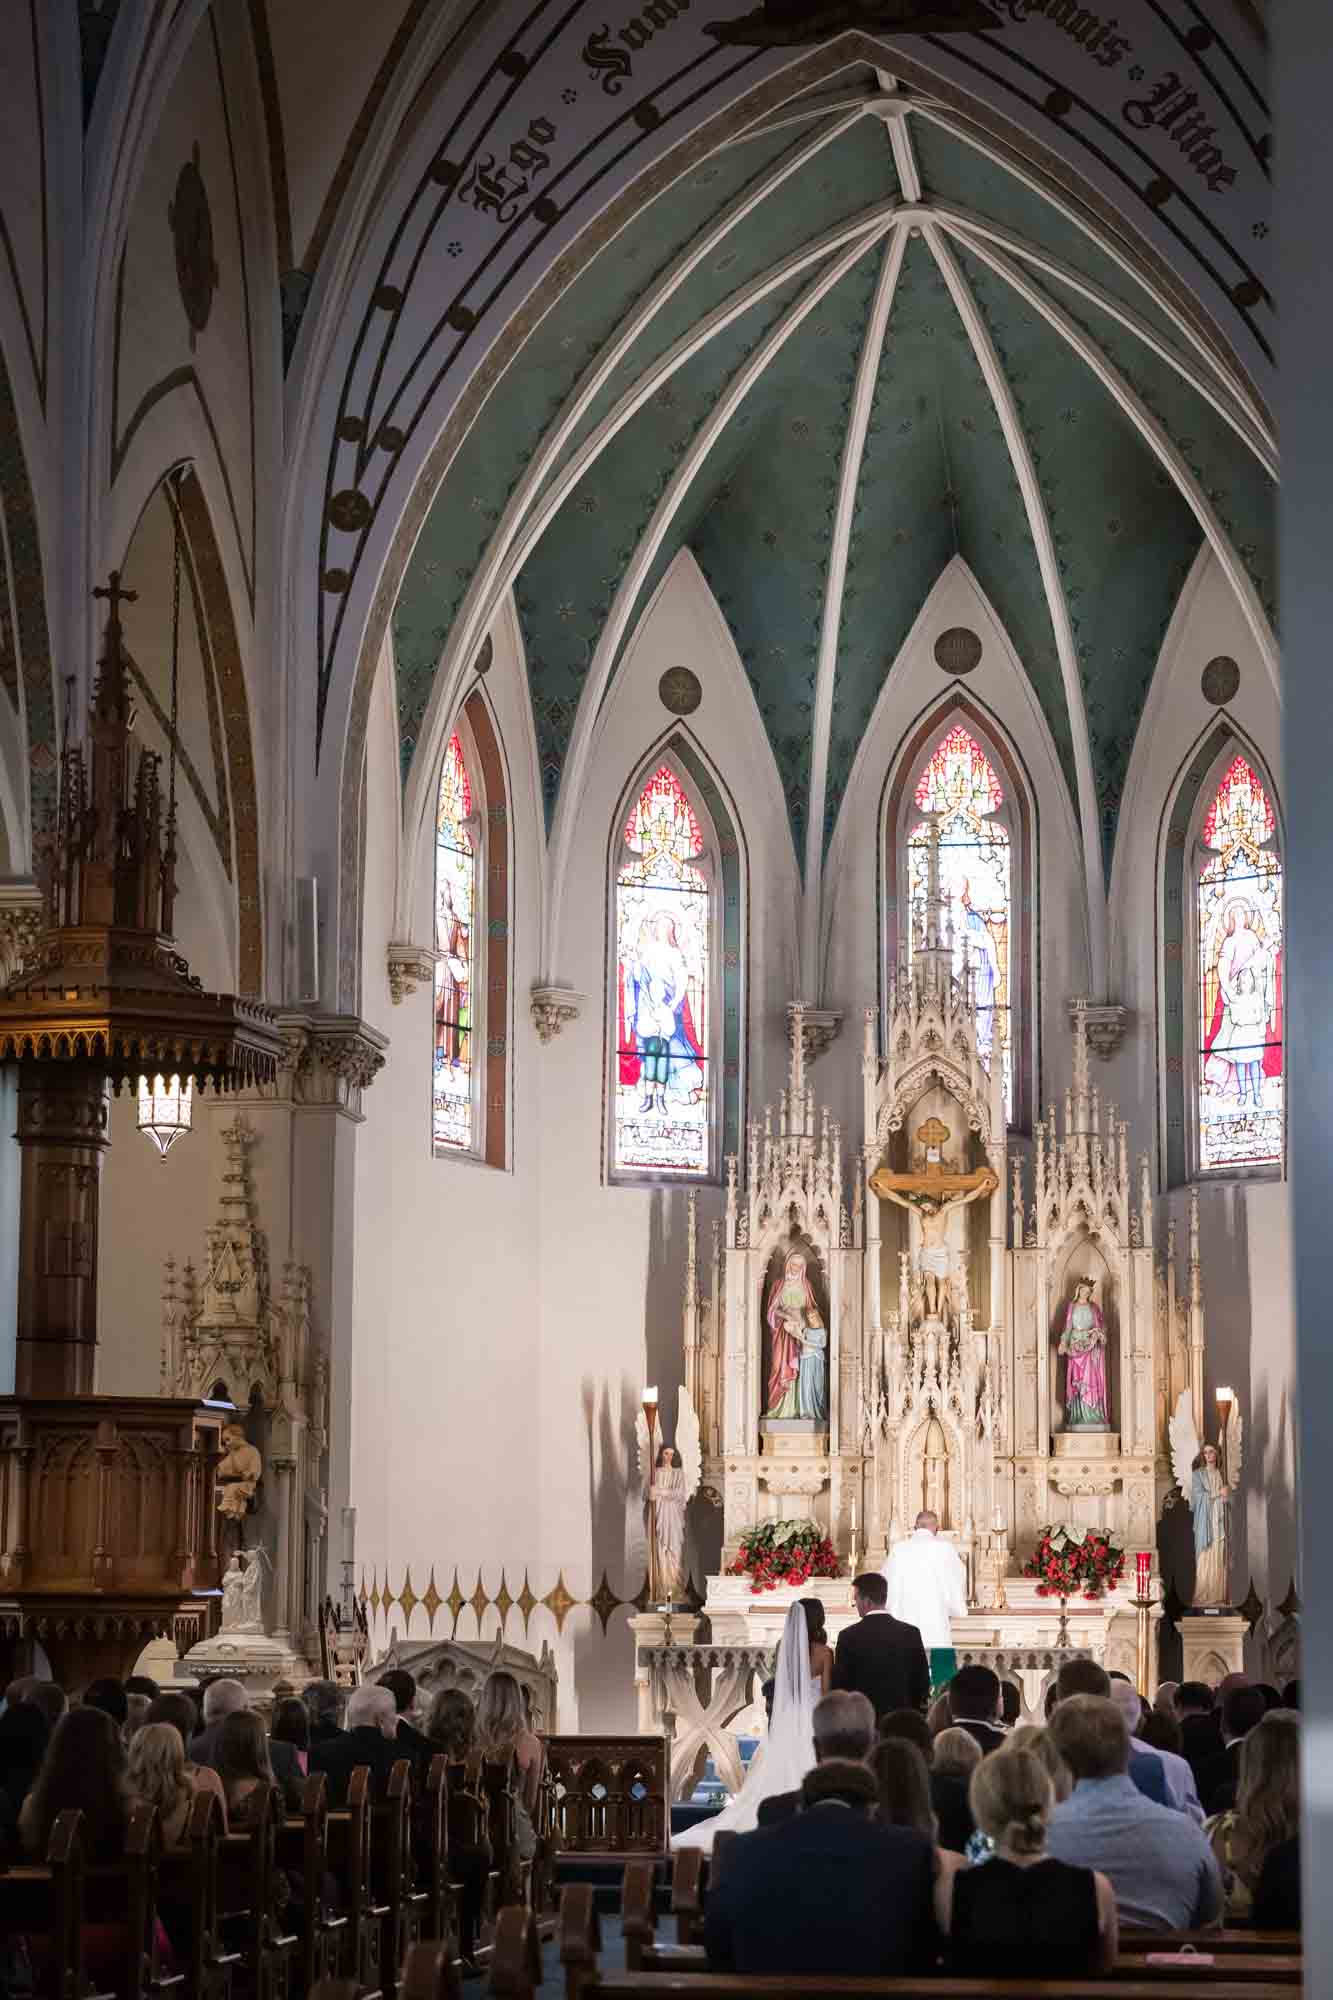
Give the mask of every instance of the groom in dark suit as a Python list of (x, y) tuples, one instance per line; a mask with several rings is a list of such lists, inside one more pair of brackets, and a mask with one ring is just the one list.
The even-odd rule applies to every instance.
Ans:
[(863, 1693), (870, 1700), (878, 1719), (895, 1710), (909, 1708), (923, 1712), (928, 1704), (930, 1688), (929, 1666), (919, 1629), (893, 1617), (886, 1609), (887, 1582), (880, 1573), (865, 1573), (854, 1579), (853, 1592), (859, 1623), (844, 1630), (837, 1643), (832, 1681), (834, 1689)]

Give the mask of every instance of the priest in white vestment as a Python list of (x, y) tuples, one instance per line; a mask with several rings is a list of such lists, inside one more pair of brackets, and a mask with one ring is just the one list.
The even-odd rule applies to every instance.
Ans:
[(950, 1620), (967, 1612), (966, 1571), (954, 1545), (939, 1536), (939, 1517), (925, 1510), (917, 1515), (913, 1533), (894, 1547), (882, 1571), (888, 1583), (888, 1611), (895, 1617), (918, 1628), (930, 1659), (933, 1687), (950, 1678), (955, 1666)]

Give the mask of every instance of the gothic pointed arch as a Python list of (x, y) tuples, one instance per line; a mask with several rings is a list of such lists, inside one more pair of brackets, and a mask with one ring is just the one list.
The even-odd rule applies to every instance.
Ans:
[(1018, 753), (996, 718), (977, 701), (953, 692), (922, 716), (904, 741), (884, 783), (881, 806), (881, 901), (882, 975), (885, 985), (894, 967), (911, 954), (916, 926), (923, 918), (928, 830), (933, 818), (940, 827), (941, 874), (953, 927), (956, 966), (961, 972), (965, 959), (974, 977), (982, 1052), (999, 1045), (1005, 1070), (1007, 1120), (1012, 1127), (1030, 1123), (1037, 1075), (1038, 1009), (1036, 1005), (1037, 845), (1035, 794)]
[(745, 860), (736, 818), (724, 790), (686, 731), (676, 729), (645, 759), (617, 805), (608, 848), (607, 1115), (607, 1179), (640, 1183), (663, 1180), (718, 1181), (726, 1154), (737, 1149), (742, 1124), (746, 939)]
[(1169, 1186), (1193, 1180), (1280, 1177), (1285, 1166), (1285, 941), (1283, 839), (1277, 790), (1259, 752), (1227, 717), (1205, 732), (1184, 765), (1164, 815), (1161, 841), (1159, 1042), (1161, 1050), (1163, 1148)]
[(437, 781), (434, 842), (434, 944), (436, 952), (432, 1044), (432, 1146), (437, 1157), (470, 1157), (500, 1169), (509, 1163), (510, 867), (509, 784), (499, 732), (484, 693), (476, 686), (465, 700), (446, 741)]

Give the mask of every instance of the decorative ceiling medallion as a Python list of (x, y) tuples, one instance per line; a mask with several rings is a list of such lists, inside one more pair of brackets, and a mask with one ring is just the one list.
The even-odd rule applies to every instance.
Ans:
[(484, 677), (490, 670), (493, 660), (493, 641), (489, 632), (482, 643), (474, 663), (474, 672), (480, 677)]
[(723, 43), (762, 48), (784, 47), (814, 43), (853, 29), (899, 33), (947, 33), (974, 30), (998, 30), (1003, 21), (979, 0), (763, 0), (763, 4), (732, 21), (704, 22), (705, 31)]
[(933, 648), (935, 661), (946, 674), (963, 677), (976, 669), (982, 656), (982, 643), (980, 637), (968, 627), (957, 626), (949, 629), (939, 635)]
[(1201, 691), (1206, 701), (1215, 706), (1225, 705), (1235, 697), (1240, 684), (1240, 669), (1235, 659), (1225, 655), (1219, 655), (1211, 659), (1204, 667), (1201, 677)]
[(371, 503), (365, 494), (354, 488), (340, 490), (329, 502), (328, 515), (333, 526), (341, 532), (358, 533), (369, 524), (373, 511)]
[(687, 667), (678, 665), (664, 672), (659, 682), (659, 695), (664, 707), (674, 715), (683, 716), (693, 713), (700, 705), (702, 697), (701, 683), (697, 675)]
[(322, 587), (328, 593), (341, 595), (347, 591), (350, 581), (349, 571), (341, 567), (330, 567), (322, 573)]
[(200, 168), (200, 149), (196, 141), (190, 159), (181, 167), (167, 214), (173, 238), (178, 289), (190, 329), (190, 344), (193, 349), (197, 335), (206, 327), (219, 277), (215, 256), (210, 207)]

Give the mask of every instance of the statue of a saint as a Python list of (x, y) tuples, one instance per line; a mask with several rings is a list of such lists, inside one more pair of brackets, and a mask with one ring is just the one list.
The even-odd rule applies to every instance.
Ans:
[(226, 1448), (216, 1467), (217, 1509), (224, 1519), (239, 1523), (244, 1520), (262, 1475), (263, 1465), (260, 1453), (248, 1440), (240, 1423), (231, 1423), (223, 1427), (222, 1442)]
[(950, 1214), (994, 1192), (999, 1180), (989, 1167), (974, 1176), (947, 1175), (937, 1170), (918, 1175), (896, 1175), (881, 1169), (870, 1178), (873, 1192), (918, 1216), (921, 1240), (919, 1264), (922, 1282), (924, 1318), (943, 1322), (948, 1308), (952, 1258), (948, 1237)]
[(654, 1594), (658, 1602), (675, 1602), (684, 1589), (684, 1554), (685, 1516), (688, 1498), (684, 1471), (674, 1448), (664, 1444), (658, 1451), (648, 1491), (653, 1538)]
[(1065, 1429), (1106, 1429), (1109, 1425), (1109, 1403), (1106, 1375), (1105, 1352), (1107, 1338), (1103, 1316), (1093, 1299), (1093, 1281), (1085, 1277), (1076, 1281), (1073, 1297), (1067, 1307), (1064, 1326), (1057, 1352), (1066, 1359), (1065, 1396)]
[(786, 1258), (782, 1272), (771, 1284), (765, 1314), (772, 1340), (766, 1416), (775, 1419), (815, 1418), (827, 1415), (827, 1333), (808, 1274), (806, 1256), (794, 1250)]
[(222, 1579), (221, 1632), (262, 1633), (264, 1629), (262, 1600), (263, 1566), (268, 1559), (262, 1548), (257, 1547), (249, 1550), (239, 1549), (233, 1553)]

